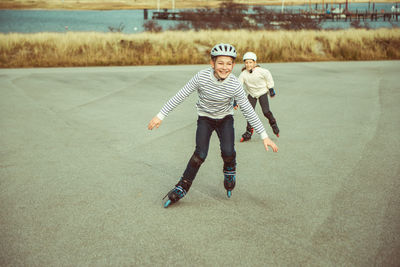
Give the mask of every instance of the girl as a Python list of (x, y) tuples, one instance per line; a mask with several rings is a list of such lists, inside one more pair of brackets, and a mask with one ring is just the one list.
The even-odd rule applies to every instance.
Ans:
[(187, 97), (196, 90), (199, 98), (196, 105), (198, 114), (196, 137), (196, 145), (195, 150), (188, 163), (183, 175), (173, 189), (167, 194), (168, 198), (164, 204), (165, 208), (183, 198), (189, 190), (196, 175), (200, 167), (206, 158), (208, 151), (211, 134), (215, 130), (220, 141), (221, 156), (223, 160), (224, 185), (229, 198), (235, 186), (236, 174), (236, 153), (234, 147), (234, 140), (233, 101), (236, 100), (245, 116), (257, 133), (261, 135), (265, 149), (268, 151), (269, 145), (275, 153), (279, 150), (274, 142), (270, 140), (261, 122), (248, 101), (245, 95), (242, 85), (235, 76), (231, 74), (235, 64), (234, 61), (237, 55), (234, 47), (229, 44), (218, 44), (211, 49), (211, 67), (199, 72), (173, 97), (163, 106), (161, 110), (148, 124), (148, 129), (158, 128), (166, 116)]
[[(247, 52), (243, 57), (243, 59), (245, 66), (242, 71), (238, 78), (241, 83), (245, 85), (246, 92), (248, 93), (248, 99), (254, 109), (256, 105), (258, 99), (260, 103), (264, 116), (268, 119), (274, 133), (279, 137), (279, 129), (277, 125), (276, 121), (269, 107), (268, 96), (268, 92), (271, 98), (275, 96), (274, 86), (274, 82), (271, 73), (266, 69), (262, 68), (256, 63), (257, 57), (255, 53), (251, 52)], [(251, 124), (247, 123), (246, 132), (242, 136), (241, 142), (250, 140), (254, 130)]]

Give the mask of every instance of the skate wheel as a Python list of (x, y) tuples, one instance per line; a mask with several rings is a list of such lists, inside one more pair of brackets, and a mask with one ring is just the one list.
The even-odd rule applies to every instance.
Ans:
[(244, 138), (241, 138), (240, 142), (244, 142)]
[(171, 201), (169, 198), (164, 204), (164, 208), (166, 208), (170, 205)]
[(279, 136), (279, 134), (275, 134), (277, 135), (278, 138)]
[(229, 190), (228, 189), (227, 194), (228, 198), (230, 198), (232, 194), (233, 193)]

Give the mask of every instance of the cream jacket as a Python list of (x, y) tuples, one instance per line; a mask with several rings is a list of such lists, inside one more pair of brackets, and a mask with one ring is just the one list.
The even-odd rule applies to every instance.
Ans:
[(239, 80), (244, 86), (245, 91), (253, 97), (258, 99), (262, 95), (267, 94), (269, 89), (274, 87), (274, 82), (271, 73), (266, 69), (259, 67), (254, 68), (252, 74), (246, 70), (242, 71), (238, 78)]

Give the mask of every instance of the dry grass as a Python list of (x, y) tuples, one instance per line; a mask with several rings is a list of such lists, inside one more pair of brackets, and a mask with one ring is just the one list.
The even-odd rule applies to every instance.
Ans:
[(177, 64), (207, 64), (209, 60), (209, 51), (214, 44), (222, 42), (231, 43), (236, 46), (240, 57), (247, 51), (253, 51), (258, 54), (259, 62), (323, 61), (334, 60), (385, 60), (400, 59), (400, 29), (358, 30), (353, 30), (323, 31), (249, 31), (244, 30), (226, 31), (219, 30), (211, 31), (168, 32), (131, 34), (113, 33), (86, 33), (70, 32), (66, 33), (0, 34), (0, 67), (5, 68), (35, 67), (88, 66), (162, 65)]
[[(90, 9), (94, 10), (117, 9), (141, 9), (145, 8), (152, 9), (157, 9), (157, 0), (76, 0), (1, 0), (0, 5), (0, 9)], [(175, 8), (188, 8), (211, 7), (218, 7), (222, 1), (214, 0), (175, 0)], [(281, 5), (282, 1), (280, 0), (233, 0), (237, 3), (252, 5)], [(284, 5), (295, 5), (313, 3), (345, 3), (345, 0), (326, 1), (316, 0), (286, 0)], [(166, 8), (171, 9), (173, 4), (173, 0), (160, 0), (160, 8)], [(350, 3), (355, 3), (368, 2), (367, 0), (351, 0)], [(377, 0), (374, 2), (388, 2), (385, 0)]]

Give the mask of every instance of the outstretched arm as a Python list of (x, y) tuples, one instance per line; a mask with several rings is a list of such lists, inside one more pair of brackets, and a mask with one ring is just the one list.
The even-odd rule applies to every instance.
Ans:
[(196, 74), (183, 88), (164, 105), (159, 113), (150, 121), (148, 125), (148, 129), (151, 130), (155, 127), (157, 128), (161, 125), (162, 121), (168, 114), (171, 111), (188, 97), (191, 93), (195, 91), (197, 87), (198, 78), (198, 74)]

